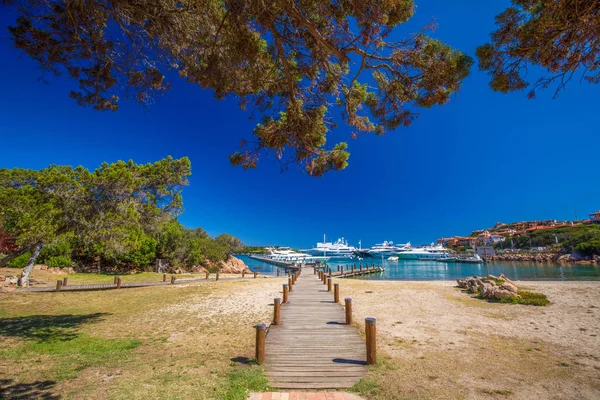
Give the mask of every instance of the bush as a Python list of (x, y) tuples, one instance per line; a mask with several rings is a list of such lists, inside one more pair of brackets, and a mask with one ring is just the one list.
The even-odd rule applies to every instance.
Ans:
[(520, 298), (515, 296), (508, 297), (500, 300), (501, 303), (518, 304), (540, 306), (545, 306), (551, 303), (550, 302), (545, 294), (525, 291), (519, 291)]
[(30, 257), (31, 257), (31, 253), (27, 252), (7, 263), (8, 268), (25, 268)]
[(46, 264), (50, 267), (58, 268), (62, 268), (71, 267), (73, 263), (70, 257), (68, 256), (52, 256), (54, 257), (50, 257), (46, 260)]

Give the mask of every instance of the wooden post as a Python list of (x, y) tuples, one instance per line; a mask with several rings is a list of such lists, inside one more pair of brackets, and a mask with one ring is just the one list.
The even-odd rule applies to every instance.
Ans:
[(216, 281), (220, 280), (219, 279), (219, 272), (217, 272), (216, 275)]
[(209, 273), (207, 270), (205, 274), (205, 279), (208, 280), (209, 278)]
[(167, 273), (163, 274), (163, 278), (162, 281), (165, 282), (166, 282), (167, 278), (167, 274), (165, 274)]
[(318, 274), (317, 273), (317, 269), (316, 266), (314, 267), (313, 268), (314, 275)]
[(292, 292), (293, 290), (293, 282), (291, 277), (289, 277), (288, 280), (288, 284), (289, 292)]
[(263, 364), (265, 360), (265, 352), (266, 330), (266, 324), (258, 324), (255, 326), (256, 330), (256, 347), (255, 358), (259, 364)]
[(242, 278), (246, 277), (245, 276), (245, 272), (247, 271), (243, 270), (242, 271)]
[(113, 283), (114, 284), (116, 285), (117, 281), (117, 276), (114, 276)]
[(258, 272), (254, 272), (254, 279), (256, 279), (257, 273)]
[(65, 287), (67, 287), (68, 283), (68, 279), (69, 278), (65, 277), (64, 276), (62, 286)]
[(277, 269), (277, 273), (276, 274), (278, 278), (280, 275), (280, 269)]
[(175, 276), (171, 276), (171, 284), (175, 284), (176, 278)]
[(366, 341), (367, 357), (367, 364), (371, 365), (376, 363), (376, 318), (366, 318), (365, 321)]
[(332, 278), (331, 277), (327, 278), (328, 293), (329, 292), (333, 291), (332, 290)]
[(326, 281), (327, 277), (325, 273), (324, 273), (322, 277), (322, 282), (325, 286), (326, 285)]
[(334, 301), (335, 303), (339, 303), (339, 294), (340, 296), (339, 284), (337, 283), (335, 284), (334, 285)]
[(360, 268), (359, 266), (360, 272), (362, 272), (363, 268), (362, 263), (360, 263)]
[(62, 286), (62, 280), (57, 280), (56, 287), (56, 291), (60, 291)]
[(280, 313), (281, 299), (279, 298), (275, 298), (274, 301), (274, 317), (273, 324), (275, 325), (279, 325), (280, 323)]
[(346, 324), (348, 325), (352, 324), (352, 299), (350, 298), (346, 298), (345, 301), (345, 308)]
[(289, 286), (286, 284), (284, 284), (283, 287), (283, 304), (288, 303), (288, 291)]
[(119, 289), (121, 288), (121, 278), (120, 276), (118, 277), (117, 278), (116, 288)]

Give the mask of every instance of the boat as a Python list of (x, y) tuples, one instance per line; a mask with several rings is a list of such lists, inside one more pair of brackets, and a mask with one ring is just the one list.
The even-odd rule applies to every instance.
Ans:
[(296, 263), (307, 263), (320, 261), (324, 262), (328, 261), (332, 257), (325, 257), (313, 256), (308, 254), (297, 252), (288, 247), (284, 247), (274, 248), (268, 247), (264, 249), (270, 252), (264, 257), (275, 261), (280, 261)]
[(441, 257), (437, 259), (434, 261), (449, 263), (456, 263), (457, 261), (457, 257)]
[(399, 259), (399, 257), (397, 256), (391, 256), (386, 260), (391, 261), (398, 261)]
[(373, 257), (383, 257), (381, 256), (388, 257), (394, 255), (397, 250), (392, 241), (384, 241), (383, 243), (375, 245), (368, 250), (368, 254)]
[(324, 234), (324, 242), (318, 242), (316, 247), (306, 251), (311, 255), (320, 256), (329, 256), (335, 258), (354, 258), (354, 253), (358, 251), (355, 247), (349, 246), (347, 241), (343, 237), (338, 239), (335, 243), (329, 242), (326, 241), (326, 237)]
[(480, 264), (485, 262), (485, 261), (479, 254), (475, 253), (474, 254), (466, 256), (462, 256), (457, 258), (456, 262), (461, 263), (469, 263)]
[(413, 248), (398, 252), (397, 255), (400, 259), (409, 260), (440, 260), (448, 257), (450, 250), (440, 245), (434, 245), (433, 243), (429, 246)]

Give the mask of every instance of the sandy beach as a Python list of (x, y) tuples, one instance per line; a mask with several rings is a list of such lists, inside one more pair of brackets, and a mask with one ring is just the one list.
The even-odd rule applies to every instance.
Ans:
[(378, 346), (390, 358), (384, 359), (384, 365), (371, 375), (379, 387), (377, 398), (488, 398), (492, 396), (508, 396), (512, 398), (577, 398), (600, 399), (600, 282), (521, 282), (520, 287), (546, 294), (552, 303), (545, 307), (492, 303), (472, 297), (458, 288), (455, 282), (441, 281), (422, 282), (390, 281), (362, 281), (349, 279), (340, 281), (343, 297), (352, 297), (355, 317), (360, 324), (367, 317), (377, 317)]

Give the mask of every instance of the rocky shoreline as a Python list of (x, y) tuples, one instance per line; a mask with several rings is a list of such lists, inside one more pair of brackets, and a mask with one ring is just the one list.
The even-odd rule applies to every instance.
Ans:
[(538, 252), (532, 253), (517, 252), (513, 253), (501, 253), (488, 257), (488, 261), (505, 261), (528, 262), (540, 262), (559, 263), (583, 265), (596, 265), (600, 264), (600, 256), (595, 256), (592, 258), (586, 258), (576, 254), (562, 254), (547, 252)]

